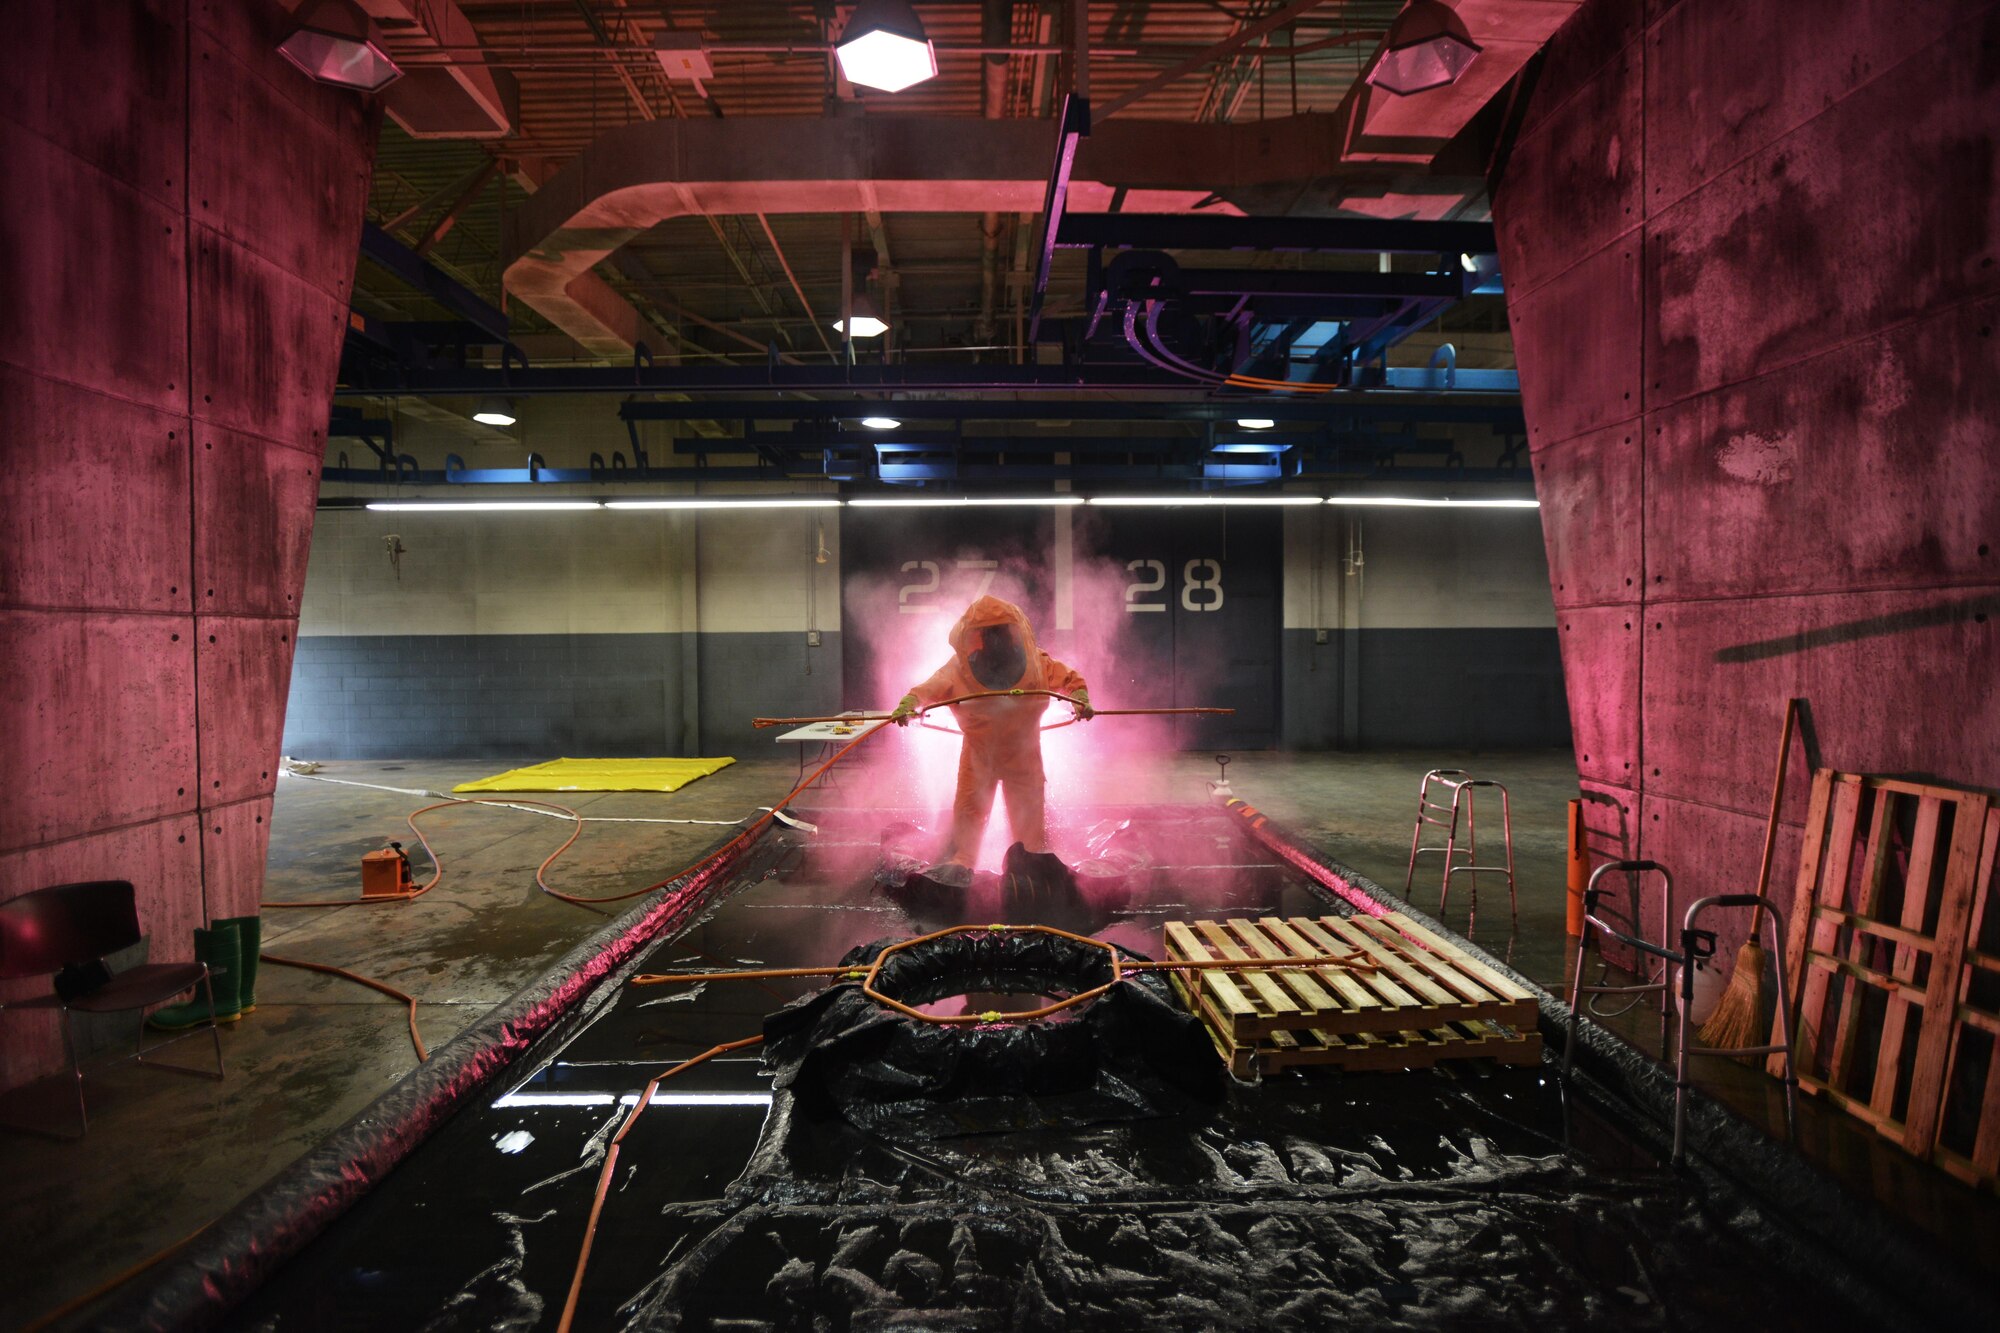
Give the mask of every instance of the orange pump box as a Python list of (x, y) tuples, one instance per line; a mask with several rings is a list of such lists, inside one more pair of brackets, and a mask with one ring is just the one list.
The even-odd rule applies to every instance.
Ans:
[(362, 858), (362, 893), (365, 898), (384, 896), (398, 896), (410, 893), (414, 887), (406, 858), (400, 850), (382, 849), (365, 853)]

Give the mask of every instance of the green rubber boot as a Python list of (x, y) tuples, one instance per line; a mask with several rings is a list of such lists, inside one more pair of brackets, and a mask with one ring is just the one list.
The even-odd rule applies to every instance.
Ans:
[(206, 992), (197, 986), (194, 999), (159, 1010), (147, 1019), (147, 1027), (163, 1031), (175, 1031), (198, 1026), (213, 1018), (216, 1023), (236, 1022), (240, 1017), (240, 997), (242, 933), (239, 923), (217, 921), (207, 930), (194, 931), (196, 959), (208, 966), (214, 1003), (212, 1014)]
[(259, 969), (261, 941), (261, 916), (246, 916), (219, 920), (214, 924), (219, 927), (238, 926), (241, 940), (239, 999), (239, 1013), (247, 1015), (255, 1010), (254, 988)]

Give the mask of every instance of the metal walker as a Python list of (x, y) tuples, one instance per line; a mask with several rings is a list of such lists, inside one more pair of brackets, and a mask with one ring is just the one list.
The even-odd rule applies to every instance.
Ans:
[[(1693, 902), (1683, 916), (1678, 951), (1665, 946), (1671, 930), (1672, 880), (1664, 865), (1648, 860), (1609, 862), (1593, 871), (1584, 895), (1584, 925), (1578, 939), (1562, 1070), (1566, 1077), (1573, 1068), (1579, 1010), (1582, 994), (1643, 994), (1657, 991), (1661, 994), (1660, 1045), (1662, 1060), (1670, 1048), (1670, 996), (1675, 993), (1674, 976), (1678, 969), (1678, 1023), (1671, 1048), (1675, 1053), (1675, 1090), (1672, 1164), (1677, 1167), (1683, 1162), (1686, 1098), (1689, 1090), (1688, 1063), (1691, 1057), (1733, 1057), (1782, 1054), (1787, 1140), (1796, 1141), (1796, 1080), (1790, 1041), (1742, 1048), (1710, 1048), (1689, 1044), (1696, 962), (1715, 956), (1716, 932), (1696, 927), (1701, 914), (1712, 909), (1763, 907), (1772, 935), (1772, 956), (1782, 958), (1784, 923), (1781, 910), (1755, 893), (1709, 895)], [(1658, 945), (1639, 935), (1637, 888), (1631, 894), (1630, 931), (1618, 928), (1600, 915), (1600, 904), (1611, 891), (1598, 888), (1598, 881), (1607, 873), (1658, 874), (1662, 881)], [(1583, 984), (1584, 961), (1593, 928), (1635, 949), (1641, 956), (1661, 959), (1659, 980), (1629, 985)], [(1777, 970), (1777, 1012), (1781, 1017), (1790, 1012), (1784, 967)]]
[[(1498, 781), (1473, 778), (1466, 770), (1438, 769), (1427, 772), (1420, 783), (1419, 803), (1403, 896), (1409, 896), (1418, 857), (1428, 854), (1443, 855), (1444, 863), (1438, 911), (1443, 916), (1454, 875), (1470, 874), (1471, 901), (1466, 934), (1471, 935), (1476, 918), (1478, 874), (1487, 873), (1504, 874), (1510, 892), (1510, 918), (1518, 922), (1518, 905), (1511, 833), (1511, 812), (1507, 788)], [(1476, 793), (1482, 787), (1499, 791), (1506, 865), (1478, 865), (1476, 853)], [(1446, 830), (1443, 846), (1422, 846), (1422, 839), (1426, 823)], [(1433, 798), (1433, 786), (1450, 790), (1449, 804)], [(1464, 839), (1460, 845), (1461, 817)]]

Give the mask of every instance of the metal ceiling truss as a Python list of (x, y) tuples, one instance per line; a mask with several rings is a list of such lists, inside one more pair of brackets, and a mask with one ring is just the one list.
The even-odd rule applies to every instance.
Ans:
[[(1483, 424), (1496, 439), (1497, 465), (1468, 467), (1458, 438), (1424, 435), (1418, 428), (1437, 419), (1417, 404), (1361, 404), (1289, 421), (1286, 429), (1244, 429), (1229, 421), (1159, 412), (1142, 404), (1117, 405), (1170, 423), (1154, 434), (1140, 436), (1041, 432), (966, 433), (966, 421), (1023, 421), (1030, 410), (1044, 415), (1109, 404), (1051, 403), (961, 404), (910, 404), (906, 406), (953, 407), (959, 415), (907, 421), (894, 435), (858, 426), (864, 404), (826, 412), (826, 404), (711, 404), (626, 402), (622, 408), (632, 452), (592, 453), (587, 468), (551, 468), (535, 453), (519, 468), (467, 468), (459, 455), (448, 455), (443, 469), (427, 470), (389, 445), (391, 423), (349, 411), (335, 418), (332, 437), (361, 439), (376, 457), (376, 467), (353, 467), (338, 450), (323, 474), (327, 481), (421, 485), (576, 483), (611, 485), (748, 481), (977, 489), (1055, 481), (1206, 489), (1318, 479), (1394, 478), (1399, 481), (1518, 482), (1529, 479), (1520, 464), (1525, 430), (1517, 407), (1448, 405), (1449, 425)], [(724, 438), (681, 438), (667, 444), (673, 463), (655, 465), (639, 430), (647, 420), (728, 419), (727, 407), (741, 408), (740, 433)], [(772, 407), (821, 407), (778, 429), (758, 426)]]

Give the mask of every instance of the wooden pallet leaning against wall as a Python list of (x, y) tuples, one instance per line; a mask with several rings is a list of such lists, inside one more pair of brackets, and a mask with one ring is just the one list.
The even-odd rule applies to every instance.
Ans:
[[(1425, 1067), (1443, 1059), (1488, 1058), (1507, 1063), (1534, 1064), (1541, 1058), (1536, 1001), (1531, 992), (1475, 960), (1459, 947), (1395, 913), (1382, 917), (1260, 918), (1166, 923), (1167, 957), (1193, 961), (1324, 956), (1328, 967), (1239, 971), (1225, 969), (1173, 974), (1175, 985), (1192, 1010), (1203, 1018), (1222, 1055), (1238, 1078), (1298, 1065), (1325, 1065), (1357, 1070)], [(1337, 966), (1341, 960), (1357, 960), (1372, 970)]]
[(2000, 808), (1987, 810), (1971, 915), (1953, 1015), (1953, 1029), (1943, 1085), (1944, 1104), (1938, 1119), (1938, 1136), (1931, 1160), (1967, 1182), (1990, 1190), (2000, 1186), (2000, 905), (1995, 905), (1996, 864), (2000, 862)]
[[(1949, 1058), (1954, 1048), (1974, 901), (1983, 896), (1981, 863), (1992, 803), (1985, 793), (1824, 769), (1815, 774), (1785, 959), (1796, 1007), (1791, 1020), (1800, 1086), (1832, 1102), (1917, 1156), (1930, 1157), (1937, 1144)], [(1768, 1068), (1781, 1075), (1781, 1063), (1773, 1056)], [(1990, 856), (1983, 880), (1990, 887)]]

